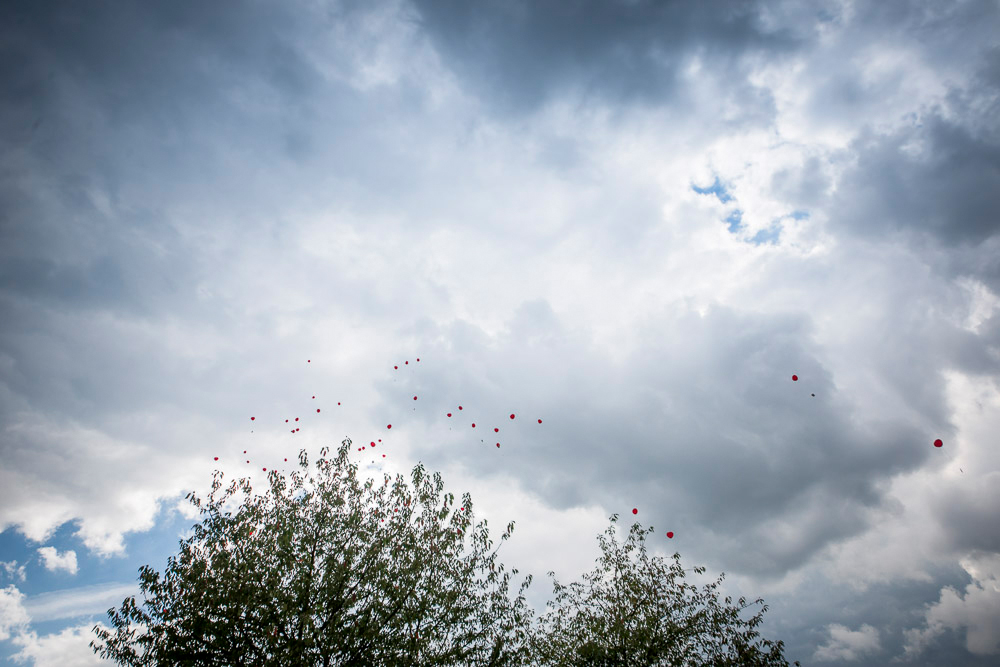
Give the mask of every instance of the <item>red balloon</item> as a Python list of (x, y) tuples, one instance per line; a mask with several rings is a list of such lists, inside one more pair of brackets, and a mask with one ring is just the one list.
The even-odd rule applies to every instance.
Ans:
[(398, 365), (394, 365), (394, 369), (398, 369)]
[(494, 431), (497, 432), (499, 432), (499, 429), (495, 427)]
[(418, 397), (416, 395), (415, 397), (414, 395), (413, 400), (416, 401)]
[(214, 457), (214, 460), (217, 461), (219, 460), (219, 457), (215, 456), (217, 457)]
[(933, 442), (934, 446), (939, 448), (943, 446), (943, 442), (941, 439), (937, 439)]
[(671, 539), (674, 537), (674, 533), (672, 531), (668, 531), (666, 534), (667, 537)]
[(447, 413), (447, 417), (450, 417), (448, 418), (452, 417), (452, 413)]
[(542, 419), (539, 419), (537, 420), (540, 425), (542, 423)]
[(255, 417), (252, 417), (250, 418), (252, 422), (253, 421), (255, 420)]
[(286, 463), (288, 459), (286, 458), (284, 460)]
[(391, 426), (393, 425), (389, 424), (387, 425), (387, 429), (391, 429)]
[(792, 376), (792, 380), (794, 381), (798, 381), (798, 376), (793, 374)]
[(261, 469), (266, 472), (266, 471), (267, 470), (265, 466), (264, 468)]
[(307, 360), (307, 363), (311, 363), (311, 360)]
[(242, 453), (246, 454), (247, 452), (247, 450), (243, 450), (245, 451)]
[(421, 360), (418, 358), (416, 358), (416, 361), (418, 362)]
[(471, 424), (472, 428), (475, 428), (476, 424), (474, 423)]
[(321, 413), (319, 412), (322, 410), (318, 409), (316, 411), (317, 413)]
[(370, 446), (373, 447), (377, 446), (376, 445), (376, 444), (373, 440), (371, 443), (370, 441)]
[(633, 508), (632, 512), (635, 516), (636, 515), (638, 511), (637, 508)]
[(496, 443), (496, 447), (499, 448), (500, 448), (500, 443)]
[(385, 457), (387, 456), (384, 454), (382, 454), (383, 459)]
[(285, 420), (287, 424), (289, 421), (288, 419)]
[(515, 419), (515, 414), (513, 413), (510, 414), (510, 418), (511, 420)]
[(312, 397), (312, 399), (315, 399), (316, 398), (314, 394)]
[(299, 418), (295, 418), (296, 423), (298, 420), (299, 422)]
[(406, 365), (408, 365), (408, 360), (403, 363)]

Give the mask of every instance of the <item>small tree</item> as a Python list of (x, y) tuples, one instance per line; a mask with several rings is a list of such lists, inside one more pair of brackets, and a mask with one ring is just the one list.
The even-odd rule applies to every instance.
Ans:
[[(617, 515), (613, 515), (608, 530), (598, 538), (602, 552), (593, 571), (584, 575), (582, 580), (566, 586), (553, 579), (555, 600), (548, 603), (549, 611), (540, 618), (533, 639), (533, 664), (556, 667), (585, 666), (643, 667), (657, 665), (684, 666), (788, 666), (783, 656), (783, 643), (762, 639), (757, 631), (767, 607), (762, 605), (758, 612), (746, 620), (740, 615), (749, 607), (763, 602), (759, 599), (750, 604), (742, 597), (734, 604), (729, 596), (720, 602), (718, 589), (723, 577), (701, 588), (685, 582), (679, 554), (674, 554), (672, 563), (661, 557), (649, 557), (645, 543), (647, 531), (634, 523), (623, 545), (616, 538)], [(693, 570), (700, 575), (706, 570), (698, 567)]]
[[(161, 574), (146, 565), (140, 571), (141, 602), (127, 597), (119, 609), (109, 609), (111, 628), (95, 626), (94, 652), (121, 665), (517, 665), (525, 661), (532, 614), (524, 598), (530, 575), (512, 600), (508, 592), (516, 570), (506, 571), (488, 534), (486, 520), (474, 525), (471, 497), (466, 493), (456, 512), (454, 494), (444, 493), (440, 474), (428, 476), (422, 464), (412, 469), (412, 490), (402, 478), (361, 481), (348, 455), (351, 440), (345, 440), (333, 460), (324, 447), (312, 476), (304, 450), (299, 457), (300, 469), (287, 476), (270, 471), (266, 493), (254, 495), (247, 478), (223, 487), (222, 474), (217, 472), (207, 500), (188, 495), (203, 517)], [(228, 508), (241, 492), (247, 496), (232, 513)], [(500, 541), (508, 540), (514, 525), (510, 523)]]

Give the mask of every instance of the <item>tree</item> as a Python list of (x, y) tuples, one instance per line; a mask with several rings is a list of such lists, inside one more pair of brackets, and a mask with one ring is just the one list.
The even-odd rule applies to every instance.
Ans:
[[(140, 569), (141, 602), (126, 597), (120, 609), (109, 609), (110, 629), (97, 625), (92, 649), (99, 655), (123, 665), (511, 665), (524, 663), (532, 615), (523, 595), (532, 578), (526, 577), (513, 600), (508, 592), (516, 570), (504, 571), (484, 521), (475, 524), (471, 498), (466, 493), (456, 512), (454, 494), (444, 493), (440, 474), (428, 475), (421, 464), (412, 470), (412, 490), (403, 478), (360, 481), (348, 454), (351, 441), (346, 439), (333, 459), (325, 448), (310, 475), (306, 452), (299, 454), (300, 469), (287, 476), (270, 471), (266, 493), (254, 495), (247, 478), (223, 488), (222, 473), (216, 472), (208, 499), (188, 495), (202, 517), (162, 575), (147, 565)], [(510, 523), (500, 541), (507, 541), (514, 526)]]
[[(598, 539), (602, 551), (594, 570), (568, 586), (558, 583), (552, 572), (555, 600), (548, 603), (549, 611), (540, 618), (533, 636), (533, 663), (554, 667), (611, 666), (619, 667), (664, 665), (679, 666), (788, 666), (783, 656), (783, 643), (762, 639), (756, 629), (762, 623), (766, 605), (746, 620), (740, 614), (753, 605), (763, 604), (759, 599), (750, 604), (742, 597), (734, 604), (729, 596), (720, 602), (718, 589), (724, 576), (700, 589), (684, 581), (685, 571), (676, 552), (671, 563), (662, 557), (650, 557), (645, 546), (646, 531), (635, 522), (623, 544), (616, 537), (617, 514), (613, 516), (609, 528)], [(706, 569), (697, 566), (692, 570), (701, 575)]]
[[(209, 497), (188, 496), (202, 517), (161, 574), (148, 565), (139, 569), (141, 601), (131, 596), (109, 611), (110, 627), (95, 626), (94, 652), (121, 665), (346, 665), (390, 667), (398, 665), (553, 666), (725, 665), (787, 667), (781, 643), (762, 639), (757, 632), (767, 606), (745, 620), (741, 614), (761, 601), (718, 599), (722, 578), (701, 588), (685, 583), (678, 553), (671, 562), (646, 553), (646, 530), (634, 523), (623, 544), (616, 539), (617, 514), (599, 541), (602, 552), (595, 570), (567, 587), (554, 580), (555, 598), (535, 624), (524, 594), (532, 579), (527, 575), (514, 596), (510, 587), (518, 572), (500, 564), (485, 521), (475, 524), (471, 497), (464, 494), (459, 508), (438, 475), (417, 464), (411, 474), (412, 488), (403, 477), (361, 480), (349, 456), (350, 440), (345, 440), (333, 459), (324, 448), (312, 471), (305, 451), (300, 453), (298, 469), (287, 476), (270, 471), (264, 493), (254, 493), (247, 478), (223, 486), (223, 474), (216, 472)], [(510, 537), (514, 524), (508, 524), (500, 543)]]

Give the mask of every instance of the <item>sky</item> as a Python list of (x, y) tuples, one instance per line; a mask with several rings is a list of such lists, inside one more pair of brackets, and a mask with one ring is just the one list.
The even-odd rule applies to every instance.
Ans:
[(768, 602), (764, 636), (785, 641), (787, 658), (809, 665), (995, 665), (1000, 648), (1000, 2), (980, 0), (907, 2), (389, 1), (43, 3), (13, 0), (0, 5), (0, 366), (0, 661), (37, 666), (102, 664), (89, 649), (90, 629), (137, 587), (138, 566), (162, 568), (194, 521), (185, 493), (208, 489), (214, 469), (259, 480), (300, 450), (383, 439), (357, 460), (365, 474), (405, 473), (419, 461), (443, 473), (448, 490), (472, 492), (478, 518), (517, 523), (502, 560), (536, 576), (529, 599), (541, 609), (551, 593), (550, 569), (565, 583), (591, 568), (610, 515), (656, 527), (649, 548), (726, 576), (726, 590)]

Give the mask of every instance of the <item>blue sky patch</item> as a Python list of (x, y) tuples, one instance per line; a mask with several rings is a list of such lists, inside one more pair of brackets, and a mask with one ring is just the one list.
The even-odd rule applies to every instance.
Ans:
[(727, 190), (716, 176), (712, 185), (706, 188), (701, 188), (693, 184), (691, 186), (692, 190), (699, 194), (713, 194), (718, 198), (721, 203), (727, 203), (733, 199), (731, 195), (729, 195)]
[(769, 244), (774, 245), (778, 243), (781, 230), (781, 225), (777, 223), (773, 223), (769, 228), (760, 230), (752, 237), (749, 240), (751, 244), (758, 245)]
[(738, 209), (734, 209), (725, 219), (730, 233), (736, 233), (743, 227), (742, 220), (742, 211)]

